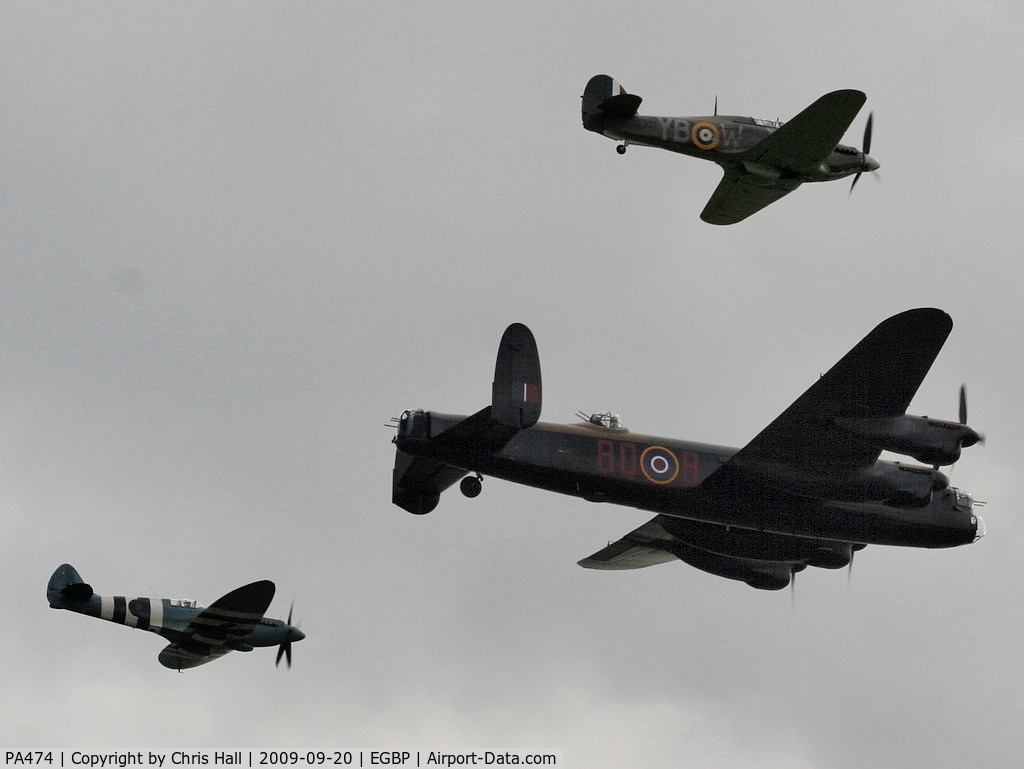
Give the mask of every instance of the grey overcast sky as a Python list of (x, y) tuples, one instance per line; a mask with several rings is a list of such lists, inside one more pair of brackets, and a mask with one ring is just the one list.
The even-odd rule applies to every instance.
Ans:
[[(1019, 466), (1024, 462), (1022, 255), (1024, 8), (1017, 2), (526, 3), (7, 3), (0, 11), (0, 505), (4, 530), (3, 749), (563, 749), (566, 766), (920, 767), (1019, 766), (1024, 754)], [(470, 413), (488, 403), (496, 343), (510, 321), (526, 322), (537, 336), (545, 379), (544, 420), (573, 421), (573, 412), (612, 409), (634, 430), (741, 447), (882, 319), (916, 305), (947, 309), (956, 326), (910, 411), (955, 419), (957, 386), (969, 382), (972, 425), (989, 438), (956, 465), (953, 481), (986, 502), (987, 538), (954, 551), (867, 548), (851, 574), (812, 569), (800, 574), (796, 594), (762, 592), (674, 563), (626, 574), (583, 571), (576, 562), (650, 517), (490, 480), (475, 501), (453, 492), (422, 519), (390, 505), (391, 417), (410, 407)], [(869, 99), (844, 140), (859, 146), (868, 109), (876, 111), (872, 152), (882, 164), (879, 180), (806, 186), (742, 224), (716, 229), (697, 218), (720, 176), (714, 165), (638, 146), (621, 158), (610, 141), (581, 129), (578, 99), (589, 76), (613, 75), (656, 115), (731, 113), (786, 120), (828, 90), (858, 87)], [(290, 671), (274, 670), (272, 649), (239, 654), (179, 676), (157, 664), (162, 639), (46, 608), (44, 584), (58, 564), (70, 561), (98, 591), (209, 601), (248, 581), (271, 578), (279, 588), (270, 615), (284, 617), (292, 600), (306, 634)]]

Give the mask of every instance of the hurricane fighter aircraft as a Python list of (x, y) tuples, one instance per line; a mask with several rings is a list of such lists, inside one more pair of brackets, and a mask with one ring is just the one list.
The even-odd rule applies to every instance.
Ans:
[[(678, 559), (712, 574), (739, 580), (759, 589), (782, 589), (804, 567), (841, 568), (851, 563), (854, 551), (870, 544), (931, 548), (952, 547), (977, 541), (986, 531), (968, 492), (952, 487), (937, 467), (951, 464), (980, 437), (968, 424), (962, 388), (960, 422), (908, 415), (906, 409), (951, 330), (950, 317), (938, 309), (914, 309), (882, 322), (745, 447), (738, 449), (631, 433), (614, 416), (597, 414), (576, 425), (539, 423), (542, 397), (539, 357), (533, 334), (522, 324), (509, 325), (499, 345), (490, 405), (468, 417), (411, 409), (396, 420), (393, 503), (414, 514), (426, 514), (435, 508), (443, 491), (457, 482), (468, 497), (479, 495), (484, 474), (596, 502), (608, 502), (655, 512), (656, 517), (579, 563), (594, 569), (635, 569)], [(879, 459), (883, 450), (913, 457), (924, 465)]]
[(878, 170), (880, 164), (869, 155), (873, 116), (868, 116), (862, 150), (838, 144), (867, 97), (858, 90), (841, 90), (826, 94), (787, 122), (729, 115), (715, 115), (692, 117), (660, 117), (637, 115), (642, 97), (628, 93), (608, 75), (596, 75), (588, 83), (582, 98), (582, 120), (585, 128), (622, 142), (616, 149), (621, 155), (629, 144), (657, 147), (715, 162), (723, 168), (723, 177), (700, 217), (711, 224), (725, 225), (739, 222), (796, 189), (801, 183), (828, 181), (854, 175), (851, 192), (862, 172)]
[(63, 564), (52, 574), (47, 587), (47, 599), (51, 608), (64, 609), (159, 634), (171, 642), (159, 654), (159, 662), (166, 667), (178, 670), (195, 667), (219, 658), (233, 650), (250, 651), (255, 647), (278, 646), (277, 664), (284, 655), (290, 668), (292, 658), (291, 644), (306, 637), (303, 632), (291, 624), (291, 610), (287, 621), (264, 618), (275, 593), (275, 583), (265, 580), (251, 583), (228, 593), (205, 608), (194, 601), (186, 600), (97, 595), (70, 564)]

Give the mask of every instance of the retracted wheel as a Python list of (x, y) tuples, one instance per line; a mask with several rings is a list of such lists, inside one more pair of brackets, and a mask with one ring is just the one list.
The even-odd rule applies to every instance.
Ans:
[(471, 498), (475, 498), (481, 493), (482, 487), (482, 478), (478, 475), (464, 477), (460, 483), (460, 489), (464, 496)]
[(627, 146), (628, 145), (622, 144), (616, 146), (616, 151), (621, 155), (626, 153)]

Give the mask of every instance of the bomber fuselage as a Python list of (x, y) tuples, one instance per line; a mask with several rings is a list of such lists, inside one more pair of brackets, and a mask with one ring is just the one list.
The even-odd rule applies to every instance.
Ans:
[[(542, 423), (516, 433), (499, 451), (484, 451), (434, 438), (464, 420), (463, 416), (415, 411), (402, 415), (394, 442), (401, 453), (431, 459), (460, 470), (446, 476), (441, 486), (419, 491), (438, 494), (462, 474), (473, 472), (597, 502), (620, 504), (685, 519), (766, 532), (842, 542), (927, 547), (950, 547), (974, 541), (980, 533), (971, 498), (961, 490), (946, 487), (944, 476), (931, 470), (882, 461), (846, 482), (814, 477), (783, 478), (779, 486), (765, 488), (763, 481), (771, 475), (764, 467), (757, 475), (761, 483), (735, 484), (724, 494), (705, 482), (737, 453), (734, 448), (648, 436), (588, 423), (565, 425)], [(921, 499), (905, 505), (893, 504), (884, 492), (889, 486), (872, 487), (869, 482), (891, 476), (926, 485)]]

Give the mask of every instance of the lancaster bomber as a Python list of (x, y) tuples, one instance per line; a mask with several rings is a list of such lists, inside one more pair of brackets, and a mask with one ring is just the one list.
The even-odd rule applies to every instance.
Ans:
[[(699, 569), (762, 589), (782, 589), (806, 566), (836, 569), (851, 564), (854, 552), (870, 544), (942, 549), (974, 542), (986, 533), (970, 494), (952, 486), (938, 467), (956, 462), (963, 448), (977, 444), (981, 436), (966, 424), (966, 398), (961, 387), (959, 422), (909, 415), (905, 411), (953, 327), (950, 317), (940, 309), (909, 309), (881, 323), (759, 434), (740, 449), (632, 433), (612, 414), (595, 414), (574, 425), (540, 423), (542, 393), (539, 357), (532, 332), (521, 323), (508, 326), (499, 345), (490, 405), (468, 417), (411, 409), (397, 418), (392, 502), (413, 514), (427, 514), (438, 505), (442, 491), (457, 483), (467, 497), (479, 496), (486, 475), (588, 500), (628, 506), (657, 513), (653, 519), (578, 563), (593, 569), (634, 569), (679, 559)], [(882, 450), (912, 457), (923, 465), (879, 458)]]
[(637, 115), (642, 98), (627, 92), (611, 76), (597, 75), (589, 80), (582, 98), (582, 119), (584, 128), (622, 142), (616, 149), (622, 155), (630, 144), (656, 147), (712, 161), (722, 166), (724, 176), (701, 214), (701, 219), (712, 224), (725, 225), (739, 222), (796, 189), (804, 182), (829, 181), (854, 175), (851, 191), (862, 173), (878, 170), (879, 162), (869, 155), (873, 120), (869, 114), (865, 129), (862, 150), (838, 143), (867, 98), (858, 90), (840, 90), (824, 95), (787, 122), (731, 115), (716, 115), (692, 117), (661, 117)]
[(305, 639), (305, 634), (292, 624), (291, 610), (287, 621), (264, 618), (275, 593), (275, 584), (267, 580), (258, 581), (233, 590), (205, 608), (192, 600), (97, 595), (70, 564), (63, 564), (55, 570), (47, 585), (47, 599), (51, 608), (64, 609), (159, 634), (172, 642), (159, 653), (159, 662), (166, 667), (178, 670), (195, 667), (219, 658), (233, 650), (250, 651), (255, 647), (278, 646), (277, 664), (284, 656), (290, 668), (292, 658), (291, 643)]

